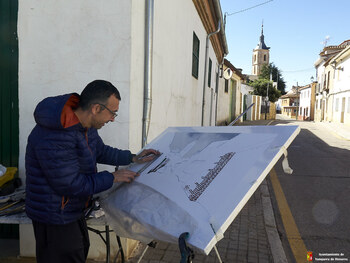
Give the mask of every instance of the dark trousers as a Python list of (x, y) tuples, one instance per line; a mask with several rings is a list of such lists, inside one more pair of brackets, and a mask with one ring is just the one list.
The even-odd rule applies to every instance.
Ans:
[(82, 263), (86, 261), (87, 256), (90, 244), (86, 222), (84, 218), (83, 218), (75, 222), (64, 225), (50, 225), (34, 221), (33, 220), (33, 225), (36, 242), (36, 251), (37, 263)]

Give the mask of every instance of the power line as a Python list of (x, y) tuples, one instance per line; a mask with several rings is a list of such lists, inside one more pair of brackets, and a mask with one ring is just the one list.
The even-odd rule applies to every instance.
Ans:
[(229, 14), (226, 12), (225, 15), (226, 13), (228, 17), (229, 16), (239, 13), (244, 12), (257, 7), (268, 3), (273, 1), (274, 0), (271, 0), (264, 2), (248, 8), (242, 10)]

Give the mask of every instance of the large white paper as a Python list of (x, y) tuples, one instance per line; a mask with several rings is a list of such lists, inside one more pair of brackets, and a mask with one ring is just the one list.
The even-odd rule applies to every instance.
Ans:
[[(221, 239), (225, 231), (277, 161), (299, 132), (299, 126), (238, 126), (234, 127), (191, 127), (169, 128), (149, 144), (146, 148), (158, 149), (162, 154), (152, 163), (134, 165), (128, 168), (141, 174), (135, 185), (131, 184), (116, 190), (106, 199), (105, 206), (107, 218), (117, 229), (114, 230), (124, 233), (126, 237), (138, 239), (145, 242), (148, 238), (171, 242), (175, 242), (181, 233), (186, 231), (190, 233), (189, 244), (208, 254), (216, 243)], [(143, 193), (142, 200), (138, 200), (135, 196), (136, 191)], [(122, 216), (128, 219), (128, 226), (122, 222)], [(119, 211), (113, 216), (114, 206)], [(141, 227), (147, 226), (147, 231)]]

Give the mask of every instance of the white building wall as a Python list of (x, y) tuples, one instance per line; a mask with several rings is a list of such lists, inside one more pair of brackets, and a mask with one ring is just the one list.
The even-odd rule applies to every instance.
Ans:
[[(203, 85), (205, 49), (206, 39), (207, 34), (200, 19), (192, 1), (182, 0), (178, 1), (155, 1), (154, 20), (153, 64), (152, 85), (152, 102), (151, 123), (149, 131), (148, 141), (150, 141), (158, 135), (169, 126), (201, 126)], [(192, 76), (192, 59), (193, 31), (200, 40), (199, 67), (198, 80)], [(206, 86), (204, 125), (209, 126), (211, 92), (207, 83), (208, 75), (207, 73)], [(217, 60), (210, 42), (208, 58), (212, 59), (212, 66), (211, 87), (215, 89), (215, 72), (217, 65)], [(215, 109), (215, 101), (213, 101), (212, 108)], [(212, 115), (213, 121), (216, 115)]]
[(236, 83), (236, 95), (233, 99), (235, 100), (235, 116), (233, 116), (233, 119), (237, 118), (242, 112), (240, 109), (241, 108), (240, 104), (241, 100), (241, 86), (242, 82), (240, 77), (239, 76), (234, 74), (233, 77), (235, 79)]
[(130, 93), (129, 137), (129, 149), (136, 154), (142, 147), (142, 126), (144, 95), (144, 74), (145, 52), (145, 1), (131, 1), (131, 54), (130, 87), (129, 91)]
[[(300, 91), (300, 95), (299, 100), (300, 98), (299, 111), (299, 116), (304, 116), (304, 118), (310, 118), (311, 99), (311, 87), (309, 88), (307, 88)], [(305, 110), (306, 109), (308, 110)]]
[[(241, 81), (239, 76), (234, 73), (229, 81), (228, 79), (228, 92), (225, 92), (225, 79), (221, 78), (220, 80), (222, 84), (219, 85), (218, 98), (218, 104), (217, 123), (220, 125), (226, 122), (228, 123), (234, 120), (240, 113), (240, 103)], [(234, 111), (235, 115), (230, 118), (231, 111)]]
[(322, 95), (322, 91), (320, 94), (319, 91), (323, 89), (324, 75), (325, 70), (324, 63), (325, 62), (321, 62), (317, 67), (316, 70), (317, 80), (316, 78), (317, 84), (316, 91), (315, 108), (314, 114), (315, 112), (314, 120), (317, 121), (322, 121), (322, 117), (325, 118), (326, 113), (326, 109), (322, 109), (322, 107), (323, 103), (326, 107), (326, 98)]
[[(342, 122), (350, 124), (350, 60), (348, 56), (347, 58), (337, 65), (337, 69), (335, 72), (334, 85), (334, 89), (333, 122)], [(344, 69), (339, 71), (339, 68)]]
[[(130, 67), (130, 25), (130, 0), (106, 0), (103, 4), (97, 5), (95, 1), (78, 0), (68, 3), (51, 0), (43, 1), (29, 0), (19, 2), (18, 26), (19, 44), (19, 111), (20, 149), (19, 165), (20, 177), (24, 177), (24, 157), (27, 138), (34, 125), (33, 111), (38, 102), (47, 97), (74, 92), (80, 93), (89, 82), (96, 79), (105, 79), (111, 81), (119, 89), (122, 99), (120, 106), (119, 115), (115, 123), (109, 124), (99, 132), (105, 143), (122, 148), (128, 148), (129, 89)], [(111, 136), (111, 134), (118, 134), (118, 136)]]
[(230, 108), (230, 96), (232, 96), (232, 82), (230, 78), (227, 83), (228, 83), (228, 89), (226, 93), (225, 90), (225, 81), (223, 82), (224, 84), (219, 88), (218, 93), (218, 99), (219, 97), (218, 104), (217, 123), (220, 125), (224, 123), (226, 120), (226, 122), (230, 121), (228, 120)]

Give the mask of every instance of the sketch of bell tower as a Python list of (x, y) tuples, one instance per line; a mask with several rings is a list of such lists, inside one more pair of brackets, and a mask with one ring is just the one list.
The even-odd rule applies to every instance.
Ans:
[(226, 165), (229, 161), (234, 155), (236, 153), (232, 152), (229, 152), (222, 156), (220, 156), (220, 160), (219, 161), (214, 164), (216, 164), (214, 168), (208, 170), (210, 171), (205, 175), (200, 178), (204, 179), (200, 182), (195, 182), (195, 188), (191, 190), (189, 185), (185, 185), (185, 192), (190, 195), (188, 195), (189, 200), (192, 201), (196, 201), (202, 194), (210, 184)]

